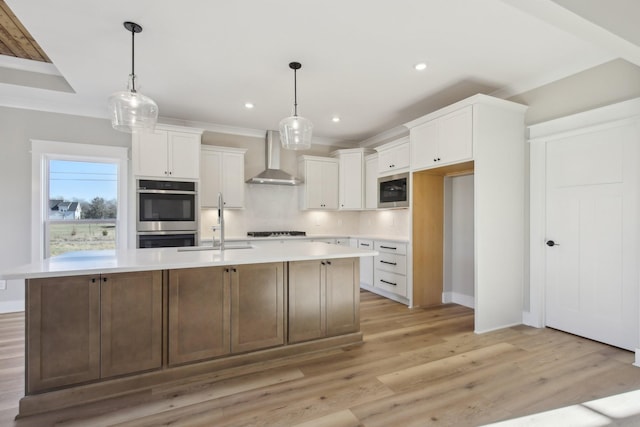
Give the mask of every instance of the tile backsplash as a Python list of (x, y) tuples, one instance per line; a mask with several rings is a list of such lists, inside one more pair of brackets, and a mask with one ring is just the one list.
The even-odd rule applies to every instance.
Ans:
[[(227, 237), (244, 237), (248, 231), (262, 231), (295, 230), (304, 231), (308, 234), (381, 235), (396, 236), (407, 239), (409, 235), (409, 209), (371, 211), (303, 211), (299, 209), (298, 187), (271, 185), (247, 184), (245, 188), (245, 209), (225, 209), (225, 231)], [(208, 240), (212, 238), (211, 226), (217, 224), (217, 209), (202, 209), (200, 220), (200, 240)]]

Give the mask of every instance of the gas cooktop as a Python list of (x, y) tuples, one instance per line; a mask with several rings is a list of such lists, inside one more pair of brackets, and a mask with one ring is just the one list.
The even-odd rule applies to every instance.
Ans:
[(297, 236), (306, 236), (306, 232), (302, 231), (250, 231), (246, 233), (248, 237), (276, 237)]

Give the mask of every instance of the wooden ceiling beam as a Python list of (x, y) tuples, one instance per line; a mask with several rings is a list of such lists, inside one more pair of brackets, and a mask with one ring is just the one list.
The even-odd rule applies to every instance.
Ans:
[(51, 61), (38, 44), (10, 9), (4, 0), (0, 0), (0, 54), (26, 59), (50, 63)]

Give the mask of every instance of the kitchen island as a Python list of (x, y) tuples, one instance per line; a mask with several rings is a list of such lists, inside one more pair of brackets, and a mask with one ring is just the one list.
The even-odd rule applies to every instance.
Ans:
[(105, 251), (70, 254), (19, 268), (0, 277), (26, 279), (26, 370), (25, 396), (20, 403), (20, 416), (32, 414), (142, 391), (164, 383), (252, 363), (257, 363), (301, 353), (361, 343), (362, 337), (359, 326), (359, 257), (377, 255), (374, 251), (315, 242), (299, 242), (283, 245), (264, 242), (245, 249), (175, 248)]

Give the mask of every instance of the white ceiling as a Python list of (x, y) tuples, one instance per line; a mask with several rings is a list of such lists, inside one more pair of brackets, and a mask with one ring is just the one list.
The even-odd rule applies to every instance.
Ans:
[[(571, 0), (314, 0), (185, 0), (180, 2), (151, 0), (5, 0), (10, 7), (51, 59), (56, 68), (0, 56), (0, 104), (107, 118), (106, 100), (113, 91), (124, 90), (131, 65), (131, 36), (121, 24), (129, 19), (143, 26), (144, 31), (136, 36), (136, 73), (139, 78), (139, 91), (158, 102), (162, 122), (196, 124), (212, 129), (239, 131), (277, 129), (279, 121), (293, 112), (293, 74), (287, 64), (294, 60), (303, 63), (298, 75), (298, 113), (314, 122), (316, 137), (346, 141), (361, 141), (453, 102), (480, 92), (504, 97), (516, 94), (622, 56), (634, 62), (640, 48), (625, 38), (630, 26), (617, 34), (609, 27), (617, 25), (615, 19), (606, 20), (607, 31), (560, 6), (571, 7)], [(49, 73), (50, 68), (57, 69), (73, 91), (42, 89), (48, 85), (32, 83), (37, 76)], [(628, 5), (630, 0), (583, 0), (599, 7), (602, 13), (616, 15), (628, 24), (627, 10), (616, 10), (616, 4)], [(429, 65), (426, 71), (416, 72), (413, 65), (424, 60)], [(256, 105), (252, 111), (243, 106), (248, 100)], [(342, 122), (332, 123), (332, 115), (339, 115)], [(30, 77), (18, 78), (16, 72)]]

